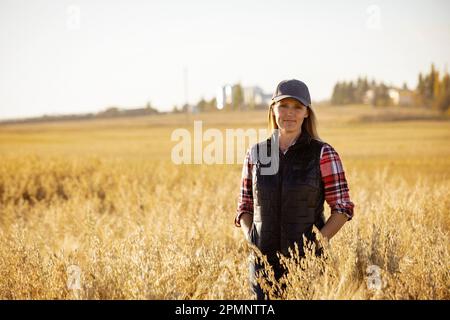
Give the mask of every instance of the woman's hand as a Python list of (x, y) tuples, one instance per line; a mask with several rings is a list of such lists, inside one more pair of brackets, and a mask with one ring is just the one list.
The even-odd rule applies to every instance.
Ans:
[(240, 220), (241, 227), (245, 237), (248, 240), (246, 241), (250, 241), (249, 236), (251, 235), (249, 235), (253, 222), (253, 216), (250, 214), (245, 213), (241, 215)]

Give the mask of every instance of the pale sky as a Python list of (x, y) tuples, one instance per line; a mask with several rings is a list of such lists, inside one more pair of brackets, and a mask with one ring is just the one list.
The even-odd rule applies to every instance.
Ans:
[(433, 61), (439, 70), (444, 70), (450, 61), (450, 2), (445, 0), (437, 1), (367, 1), (363, 0), (347, 1), (230, 0), (224, 1), (202, 0), (177, 1), (173, 0), (152, 1), (96, 0), (77, 1), (53, 0), (0, 0), (0, 119), (55, 114), (95, 112), (111, 106), (128, 107), (144, 106), (147, 101), (160, 110), (171, 110), (174, 105), (182, 105), (185, 100), (183, 68), (187, 68), (189, 102), (194, 103), (202, 97), (209, 99), (215, 95), (219, 86), (239, 82), (244, 86), (258, 85), (271, 94), (277, 83), (284, 79), (295, 78), (306, 81), (314, 101), (329, 98), (336, 80), (353, 80), (360, 74), (400, 87), (405, 80), (410, 87), (416, 87), (418, 73), (428, 70)]

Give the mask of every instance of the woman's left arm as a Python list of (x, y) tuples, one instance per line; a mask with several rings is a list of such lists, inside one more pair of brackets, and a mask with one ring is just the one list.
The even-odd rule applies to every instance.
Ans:
[(332, 214), (327, 221), (320, 231), (322, 235), (323, 236), (328, 240), (330, 240), (341, 228), (347, 221), (349, 219), (343, 214)]
[(324, 144), (321, 154), (320, 163), (320, 168), (324, 187), (325, 199), (330, 207), (332, 214), (320, 231), (325, 238), (329, 240), (339, 231), (346, 221), (353, 219), (353, 212), (354, 204), (350, 199), (348, 186), (345, 175), (344, 169), (338, 153), (329, 144)]

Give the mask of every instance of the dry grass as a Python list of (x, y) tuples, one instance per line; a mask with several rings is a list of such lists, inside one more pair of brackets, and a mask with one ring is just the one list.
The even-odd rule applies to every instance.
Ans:
[[(248, 289), (248, 256), (250, 251), (240, 232), (233, 224), (239, 187), (241, 165), (173, 165), (170, 161), (170, 132), (181, 125), (192, 129), (192, 117), (178, 115), (146, 118), (57, 124), (0, 126), (0, 299), (250, 299)], [(450, 277), (449, 229), (450, 225), (450, 123), (446, 121), (357, 122), (353, 117), (339, 117), (335, 109), (324, 108), (318, 112), (321, 136), (338, 150), (344, 162), (355, 207), (355, 217), (331, 241), (327, 259), (310, 258), (298, 263), (292, 260), (285, 262), (291, 271), (283, 297), (289, 299), (449, 299)], [(241, 115), (201, 115), (206, 127), (264, 127), (266, 113), (257, 112)], [(368, 289), (366, 269), (371, 265), (380, 266), (383, 289), (376, 291)], [(69, 290), (67, 284), (71, 264), (79, 266), (81, 273), (81, 290)]]

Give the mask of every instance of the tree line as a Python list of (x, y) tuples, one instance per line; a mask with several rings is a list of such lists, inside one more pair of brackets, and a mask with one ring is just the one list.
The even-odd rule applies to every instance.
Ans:
[(334, 87), (331, 99), (331, 103), (335, 105), (358, 104), (366, 103), (375, 106), (389, 106), (395, 104), (389, 93), (389, 89), (394, 89), (398, 92), (400, 96), (407, 95), (411, 98), (409, 104), (434, 109), (445, 112), (450, 109), (450, 78), (448, 72), (440, 73), (432, 63), (429, 73), (419, 74), (417, 87), (413, 90), (409, 90), (405, 82), (401, 89), (391, 87), (382, 82), (368, 81), (367, 77), (360, 77), (355, 81), (347, 81), (337, 82)]
[[(392, 103), (389, 93), (389, 87), (382, 82), (377, 83), (376, 80), (368, 81), (367, 77), (359, 77), (355, 82), (349, 81), (337, 82), (334, 87), (331, 99), (331, 104), (338, 105), (357, 104), (368, 103), (375, 106), (391, 105)], [(369, 92), (373, 93), (370, 95), (367, 93)]]
[(420, 73), (418, 79), (418, 84), (416, 90), (416, 96), (417, 104), (420, 105), (442, 111), (448, 111), (450, 108), (450, 77), (447, 71), (441, 74), (438, 70), (437, 71), (435, 67), (432, 63), (430, 70), (428, 74), (424, 74)]

